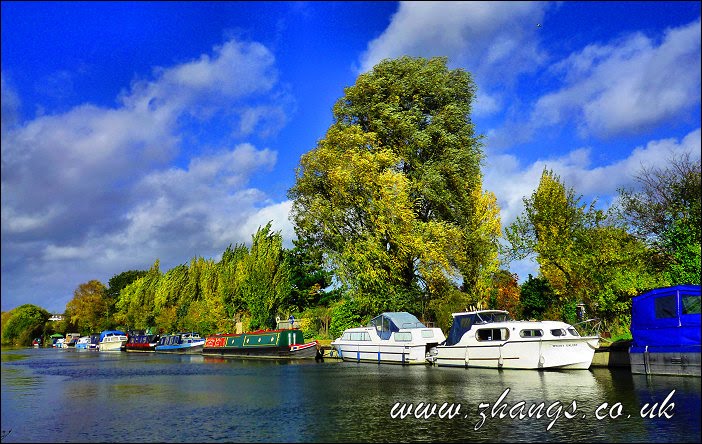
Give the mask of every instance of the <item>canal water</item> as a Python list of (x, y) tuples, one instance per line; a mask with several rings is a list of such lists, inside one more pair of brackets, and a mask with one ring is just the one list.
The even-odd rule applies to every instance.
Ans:
[(594, 368), (588, 371), (545, 371), (469, 369), (346, 363), (327, 359), (324, 363), (231, 359), (147, 353), (99, 352), (68, 349), (2, 349), (2, 442), (417, 442), (700, 442), (701, 378), (633, 375), (626, 369)]

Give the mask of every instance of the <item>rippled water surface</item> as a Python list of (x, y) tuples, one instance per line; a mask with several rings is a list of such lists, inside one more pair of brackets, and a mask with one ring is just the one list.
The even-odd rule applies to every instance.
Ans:
[(421, 441), (444, 442), (700, 442), (700, 378), (632, 375), (628, 370), (594, 368), (589, 371), (544, 371), (463, 369), (347, 363), (328, 360), (324, 363), (229, 359), (148, 353), (102, 352), (67, 349), (2, 350), (2, 442), (201, 442), (224, 441), (247, 442), (382, 442)]

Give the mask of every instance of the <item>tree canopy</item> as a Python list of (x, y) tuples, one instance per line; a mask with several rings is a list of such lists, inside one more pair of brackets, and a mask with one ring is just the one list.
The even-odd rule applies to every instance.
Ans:
[(457, 290), (456, 282), (464, 281), (463, 288), (476, 294), (497, 266), (497, 237), (501, 232), (495, 195), (482, 190), (481, 162), (483, 157), (481, 137), (475, 135), (470, 113), (476, 90), (470, 74), (460, 69), (448, 70), (445, 58), (402, 58), (380, 62), (370, 72), (360, 75), (354, 85), (345, 89), (345, 95), (333, 106), (334, 122), (314, 149), (302, 156), (295, 184), (288, 193), (294, 201), (292, 213), (297, 235), (322, 252), (341, 280), (365, 309), (371, 312), (387, 309), (407, 309), (425, 314), (430, 300), (444, 297)]

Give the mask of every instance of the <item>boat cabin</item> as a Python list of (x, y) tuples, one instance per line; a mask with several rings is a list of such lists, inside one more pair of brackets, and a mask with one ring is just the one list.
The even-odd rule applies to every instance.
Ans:
[(374, 318), (369, 322), (368, 327), (374, 327), (382, 340), (389, 340), (393, 333), (398, 333), (402, 329), (428, 328), (415, 316), (406, 312), (386, 312)]
[[(451, 346), (457, 344), (465, 333), (471, 329), (473, 325), (481, 325), (496, 322), (504, 322), (512, 320), (508, 312), (503, 310), (484, 310), (482, 311), (455, 313), (453, 315), (453, 322), (446, 340), (445, 345)], [(507, 340), (509, 336), (509, 332), (504, 329), (493, 329), (488, 328), (479, 330), (478, 340), (492, 340), (494, 339)], [(534, 331), (533, 336), (542, 336)], [(530, 331), (529, 335), (532, 335)]]
[(632, 319), (631, 323), (632, 343), (630, 349), (632, 373), (673, 374), (693, 374), (700, 377), (701, 323), (700, 285), (680, 285), (652, 290), (632, 299)]

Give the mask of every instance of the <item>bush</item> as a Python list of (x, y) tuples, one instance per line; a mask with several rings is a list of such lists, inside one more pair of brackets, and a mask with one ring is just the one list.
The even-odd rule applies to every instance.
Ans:
[(16, 308), (10, 312), (11, 314), (2, 327), (2, 343), (7, 344), (29, 346), (34, 338), (42, 335), (45, 325), (51, 315), (45, 310), (37, 306), (30, 304), (26, 304)]
[(343, 299), (332, 306), (331, 322), (329, 329), (329, 333), (332, 338), (338, 338), (346, 329), (359, 326), (361, 321), (360, 308), (354, 300), (350, 299)]

